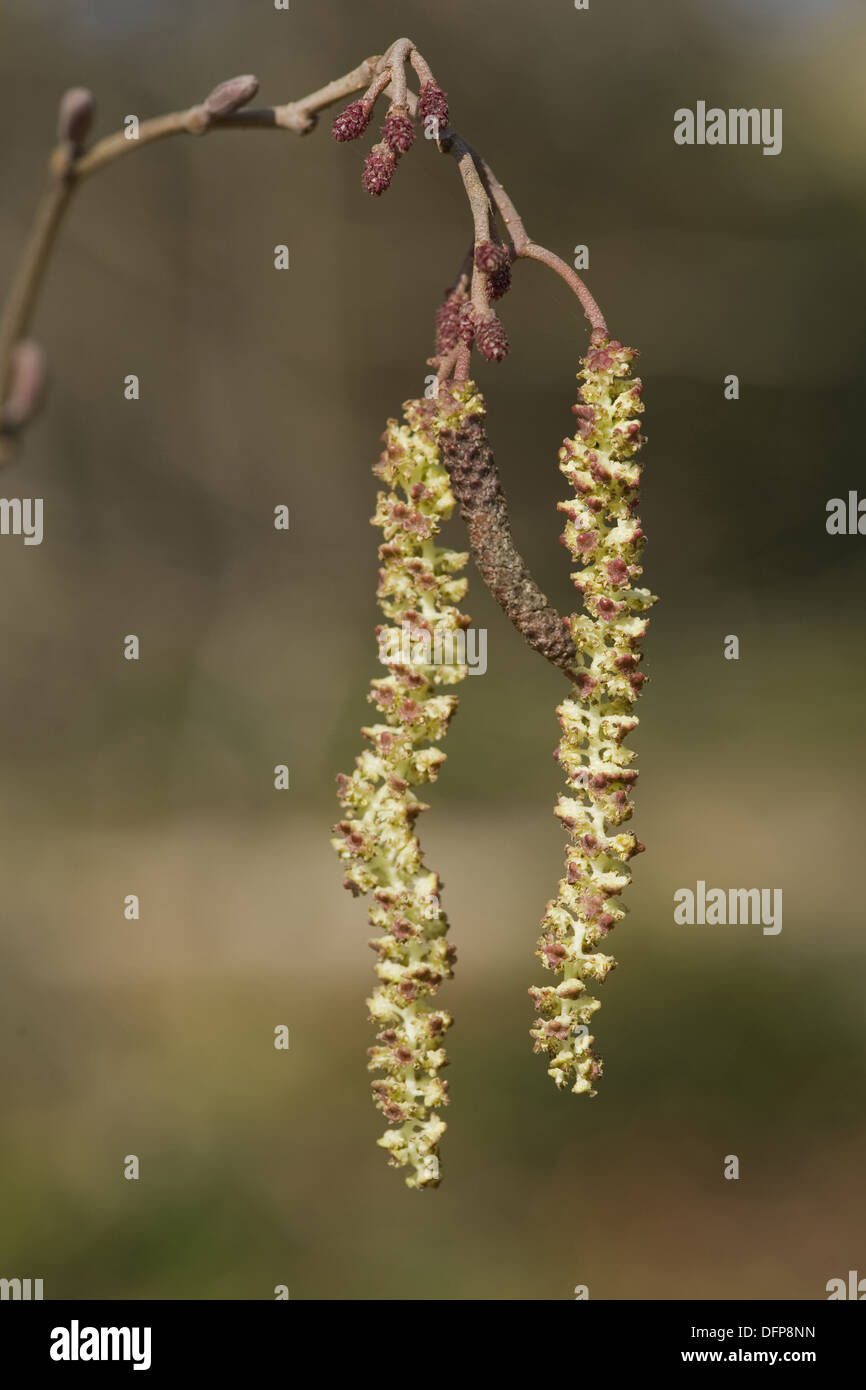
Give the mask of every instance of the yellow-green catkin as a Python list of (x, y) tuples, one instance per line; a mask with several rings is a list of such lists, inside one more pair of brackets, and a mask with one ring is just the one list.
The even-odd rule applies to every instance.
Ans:
[(647, 629), (646, 612), (655, 600), (648, 590), (636, 586), (644, 537), (636, 509), (641, 468), (634, 458), (640, 446), (641, 382), (630, 374), (636, 352), (597, 331), (582, 365), (577, 406), (578, 431), (560, 450), (560, 469), (575, 489), (576, 497), (558, 505), (567, 518), (563, 540), (580, 569), (571, 576), (583, 599), (585, 612), (571, 616), (570, 627), (578, 654), (574, 672), (576, 692), (557, 709), (563, 735), (556, 753), (569, 787), (554, 811), (571, 835), (565, 872), (556, 899), (548, 904), (537, 953), (546, 967), (560, 976), (559, 984), (530, 989), (539, 1015), (532, 1030), (536, 1050), (548, 1054), (548, 1072), (559, 1086), (591, 1095), (602, 1068), (589, 1027), (600, 1001), (587, 991), (587, 981), (602, 982), (617, 962), (596, 948), (625, 912), (617, 900), (631, 879), (627, 861), (643, 848), (633, 835), (618, 829), (633, 814), (630, 794), (638, 773), (629, 766), (635, 756), (622, 742), (639, 723), (632, 710), (643, 683), (639, 645)]
[(448, 923), (441, 906), (439, 876), (424, 865), (415, 827), (416, 817), (426, 808), (413, 789), (435, 780), (446, 755), (437, 748), (457, 707), (457, 696), (443, 691), (468, 675), (459, 636), (470, 621), (458, 608), (468, 585), (461, 573), (469, 555), (438, 546), (435, 537), (455, 505), (438, 442), (439, 430), (455, 426), (482, 403), (471, 383), (441, 391), (441, 399), (409, 401), (404, 407), (404, 421), (389, 420), (382, 457), (374, 470), (388, 489), (379, 493), (373, 523), (383, 531), (377, 599), (387, 622), (378, 628), (379, 656), (388, 673), (373, 681), (370, 696), (383, 720), (362, 730), (370, 746), (356, 761), (356, 771), (338, 779), (339, 797), (347, 818), (336, 825), (334, 845), (346, 865), (346, 885), (355, 894), (371, 894), (369, 921), (379, 934), (371, 943), (377, 954), (378, 985), (368, 1003), (372, 1020), (379, 1026), (376, 1046), (370, 1049), (370, 1070), (381, 1073), (372, 1084), (375, 1101), (389, 1126), (378, 1142), (388, 1151), (391, 1165), (409, 1168), (406, 1184), (414, 1188), (436, 1187), (440, 1181), (438, 1145), (446, 1126), (439, 1113), (447, 1098), (447, 1083), (439, 1076), (447, 1061), (442, 1040), (453, 1019), (431, 1002), (441, 983), (451, 976), (455, 952), (446, 939)]

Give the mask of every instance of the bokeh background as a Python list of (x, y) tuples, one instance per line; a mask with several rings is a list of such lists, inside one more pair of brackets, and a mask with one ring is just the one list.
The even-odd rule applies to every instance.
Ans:
[[(649, 443), (645, 451), (646, 582), (661, 596), (648, 637), (635, 830), (644, 841), (596, 1031), (607, 1074), (593, 1102), (556, 1092), (528, 1039), (538, 920), (561, 872), (555, 708), (564, 684), (515, 634), (476, 578), (465, 607), (488, 633), (488, 674), (466, 681), (421, 839), (445, 883), (459, 972), (439, 997), (455, 1015), (442, 1189), (413, 1194), (385, 1164), (365, 1070), (371, 966), (364, 907), (344, 893), (329, 842), (335, 773), (352, 765), (375, 671), (374, 463), (385, 420), (422, 389), (436, 303), (462, 261), (470, 223), (454, 165), (420, 141), (381, 201), (360, 190), (361, 149), (314, 135), (232, 132), (145, 149), (86, 184), (69, 215), (34, 329), (52, 363), (51, 399), (3, 483), (5, 495), (45, 498), (44, 544), (0, 538), (0, 705), (2, 1140), (0, 1151), (0, 1275), (44, 1278), (46, 1297), (267, 1299), (284, 1283), (294, 1299), (570, 1299), (579, 1283), (595, 1298), (824, 1298), (827, 1279), (866, 1268), (864, 1235), (863, 626), (863, 538), (826, 535), (825, 502), (865, 483), (862, 455), (866, 13), (843, 0), (595, 0), (581, 13), (568, 0), (294, 1), (286, 14), (264, 0), (6, 0), (0, 20), (0, 279), (7, 281), (38, 196), (61, 91), (83, 83), (98, 94), (99, 131), (196, 101), (230, 74), (256, 72), (265, 104), (303, 95), (408, 31), (441, 76), (457, 128), (489, 157), (538, 239), (563, 254), (590, 246), (589, 282), (617, 335), (641, 348)], [(556, 465), (587, 330), (565, 288), (540, 267), (522, 264), (502, 311), (513, 345), (507, 363), (478, 369), (519, 542), (554, 603), (567, 608), (571, 593), (554, 504), (564, 489)], [(784, 153), (674, 146), (673, 111), (697, 102), (784, 108)], [(784, 928), (674, 926), (672, 892), (701, 878), (714, 885), (783, 888)], [(140, 635), (141, 662), (122, 660), (124, 634)], [(291, 506), (291, 532), (272, 529), (276, 504)], [(141, 895), (141, 921), (123, 919), (125, 894)], [(289, 764), (292, 790), (276, 793), (271, 770)], [(291, 271), (273, 270), (274, 244), (290, 246)], [(128, 372), (141, 376), (141, 401), (122, 399)], [(725, 374), (740, 375), (741, 400), (723, 399)], [(292, 1030), (288, 1054), (271, 1045), (277, 1023)], [(740, 661), (723, 659), (725, 635), (740, 636)], [(723, 1179), (725, 1155), (740, 1156), (740, 1181)], [(129, 1153), (140, 1156), (141, 1181), (122, 1178)]]

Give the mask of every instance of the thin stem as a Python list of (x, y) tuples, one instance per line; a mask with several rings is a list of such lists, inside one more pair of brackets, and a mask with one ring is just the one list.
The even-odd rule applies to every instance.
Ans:
[(533, 259), (545, 265), (564, 280), (577, 296), (594, 331), (608, 335), (607, 325), (600, 308), (585, 284), (572, 268), (553, 252), (531, 240), (513, 202), (485, 160), (478, 155), (479, 167), (489, 196), (500, 215), (514, 246), (515, 254), (518, 258)]
[[(79, 182), (136, 150), (178, 134), (203, 135), (217, 129), (278, 129), (304, 136), (314, 128), (319, 112), (359, 90), (372, 103), (387, 88), (394, 102), (416, 112), (417, 95), (407, 90), (405, 66), (408, 60), (423, 85), (436, 83), (431, 69), (410, 39), (400, 38), (381, 55), (372, 56), (351, 71), (297, 101), (258, 110), (238, 109), (216, 116), (203, 104), (141, 122), (134, 140), (124, 130), (103, 138), (86, 151), (68, 142), (61, 143), (50, 157), (50, 184), (41, 201), (15, 273), (0, 322), (0, 409), (9, 396), (15, 352), (28, 331), (64, 213)], [(461, 493), (460, 501), (478, 566), (491, 591), (533, 647), (569, 674), (575, 648), (561, 619), (547, 604), (514, 546), (493, 456), (480, 419), (447, 447), (449, 469)], [(438, 149), (456, 158), (473, 219), (474, 245), (460, 275), (466, 285), (472, 273), (471, 300), (476, 317), (490, 314), (485, 276), (475, 271), (473, 249), (490, 238), (491, 218), (500, 215), (516, 257), (535, 260), (553, 270), (576, 293), (595, 332), (608, 334), (602, 313), (579, 276), (557, 255), (531, 240), (513, 203), (485, 161), (454, 130), (439, 131)], [(439, 379), (468, 380), (471, 349), (462, 342), (439, 361)], [(0, 432), (0, 464), (11, 456), (12, 438)], [(472, 477), (480, 481), (486, 502), (473, 492)]]
[(389, 65), (393, 89), (393, 101), (395, 105), (402, 107), (406, 106), (407, 98), (407, 83), (405, 65), (413, 46), (410, 39), (401, 39), (394, 44), (389, 54)]
[(226, 116), (203, 119), (201, 106), (197, 106), (151, 119), (140, 124), (137, 139), (129, 139), (123, 131), (104, 137), (73, 162), (71, 177), (77, 180), (84, 178), (122, 157), (158, 140), (181, 134), (203, 135), (218, 129), (278, 129), (301, 135), (307, 134), (314, 128), (318, 112), (366, 86), (381, 59), (377, 56), (367, 59), (355, 69), (298, 101), (268, 108), (238, 111)]
[[(5, 400), (9, 389), (14, 349), (29, 328), (59, 228), (77, 183), (125, 156), (159, 140), (182, 134), (202, 135), (218, 129), (279, 129), (302, 135), (313, 129), (318, 112), (367, 85), (382, 60), (378, 55), (368, 59), (348, 73), (295, 102), (260, 110), (237, 111), (227, 116), (211, 116), (199, 105), (140, 123), (137, 139), (128, 139), (122, 130), (95, 143), (88, 151), (79, 153), (64, 142), (53, 153), (50, 161), (51, 183), (40, 203), (19, 261), (0, 321), (0, 406)], [(0, 436), (0, 463), (7, 462), (12, 452), (12, 441)]]
[[(25, 249), (13, 280), (0, 322), (0, 406), (6, 400), (11, 382), (14, 353), (17, 344), (25, 336), (50, 260), (51, 254), (64, 213), (74, 189), (74, 184), (67, 180), (55, 179), (41, 199)], [(0, 464), (5, 463), (13, 451), (12, 441), (0, 434)]]

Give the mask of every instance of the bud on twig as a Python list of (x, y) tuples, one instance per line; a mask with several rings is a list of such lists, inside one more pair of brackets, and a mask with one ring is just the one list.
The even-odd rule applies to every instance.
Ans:
[(33, 340), (21, 340), (13, 351), (11, 382), (9, 393), (0, 413), (0, 430), (6, 433), (14, 433), (30, 422), (37, 411), (42, 398), (46, 375), (44, 352)]
[(89, 133), (95, 111), (95, 98), (90, 90), (83, 88), (72, 88), (65, 93), (60, 102), (58, 114), (58, 140), (76, 145), (83, 144)]
[(440, 128), (448, 127), (449, 112), (446, 96), (435, 81), (428, 81), (421, 86), (418, 98), (416, 113), (419, 120), (423, 123), (432, 116), (435, 118)]
[(511, 272), (510, 263), (507, 262), (487, 276), (487, 285), (488, 297), (490, 301), (499, 300), (511, 287)]
[(437, 310), (436, 321), (436, 350), (440, 356), (456, 348), (460, 339), (460, 323), (462, 306), (466, 303), (465, 291), (452, 290)]
[(470, 301), (466, 300), (461, 306), (458, 327), (458, 339), (467, 347), (471, 346), (475, 336), (475, 318), (474, 309)]
[(372, 196), (380, 196), (389, 186), (396, 167), (396, 157), (389, 145), (381, 142), (373, 147), (366, 158), (363, 173), (363, 182), (366, 189)]
[(218, 84), (211, 92), (202, 105), (210, 117), (224, 117), (230, 115), (249, 102), (256, 94), (259, 88), (259, 83), (256, 77), (248, 74), (235, 77)]
[(501, 361), (508, 355), (509, 347), (507, 335), (503, 324), (493, 312), (488, 316), (476, 322), (475, 337), (476, 346), (485, 358), (494, 361)]
[(492, 274), (508, 264), (510, 257), (508, 249), (501, 244), (489, 240), (479, 243), (474, 250), (474, 262), (477, 268), (487, 274)]
[(359, 99), (351, 103), (338, 114), (333, 123), (332, 130), (333, 138), (339, 142), (345, 142), (354, 140), (360, 137), (366, 129), (372, 114), (372, 103), (363, 99)]
[(388, 111), (382, 131), (384, 141), (398, 157), (408, 151), (414, 142), (416, 133), (414, 123), (411, 118), (406, 107), (394, 105)]

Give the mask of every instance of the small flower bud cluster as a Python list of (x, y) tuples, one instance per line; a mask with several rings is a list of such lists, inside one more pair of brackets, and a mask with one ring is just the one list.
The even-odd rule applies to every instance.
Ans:
[[(371, 894), (370, 922), (380, 934), (371, 944), (377, 954), (378, 985), (368, 1003), (372, 1020), (380, 1026), (376, 1046), (370, 1050), (370, 1069), (383, 1074), (373, 1082), (374, 1099), (390, 1126), (379, 1140), (393, 1166), (409, 1166), (408, 1187), (436, 1187), (439, 1181), (438, 1143), (446, 1127), (438, 1112), (447, 1101), (447, 1085), (439, 1075), (447, 1060), (441, 1043), (452, 1018), (427, 1002), (452, 972), (454, 952), (447, 942), (447, 919), (441, 907), (439, 877), (425, 867), (414, 828), (417, 815), (426, 808), (413, 789), (435, 780), (445, 757), (438, 747), (457, 706), (457, 697), (440, 691), (466, 676), (466, 666), (434, 662), (434, 653), (454, 654), (448, 643), (470, 621), (457, 608), (468, 582), (459, 575), (469, 556), (436, 545), (436, 534), (455, 506), (437, 439), (441, 429), (454, 429), (481, 404), (473, 386), (466, 383), (431, 400), (411, 401), (404, 406), (404, 423), (389, 421), (383, 454), (375, 471), (389, 489), (379, 493), (373, 523), (383, 530), (377, 600), (389, 624), (377, 628), (380, 654), (389, 673), (373, 682), (370, 696), (384, 720), (362, 730), (371, 747), (356, 760), (356, 771), (338, 779), (339, 797), (347, 817), (336, 826), (333, 844), (346, 866), (346, 886), (356, 894)], [(409, 630), (412, 661), (406, 665), (401, 638)]]
[(485, 358), (492, 361), (502, 361), (507, 356), (509, 349), (509, 344), (505, 328), (501, 321), (491, 310), (485, 317), (476, 316), (474, 337), (476, 346)]
[(339, 113), (333, 122), (332, 129), (333, 138), (338, 142), (348, 142), (359, 138), (366, 130), (372, 115), (373, 103), (362, 98), (352, 102)]
[(557, 899), (548, 904), (537, 953), (545, 966), (562, 977), (557, 985), (530, 989), (539, 1014), (531, 1033), (537, 1050), (549, 1054), (548, 1072), (559, 1086), (592, 1095), (602, 1069), (588, 1027), (601, 1002), (587, 993), (587, 981), (602, 982), (617, 962), (596, 948), (624, 913), (616, 900), (631, 878), (627, 862), (643, 848), (634, 835), (617, 829), (633, 814), (630, 795), (638, 774), (630, 766), (635, 755), (622, 742), (639, 722), (631, 711), (643, 685), (639, 644), (647, 629), (646, 612), (655, 600), (648, 590), (634, 586), (642, 572), (639, 561), (644, 541), (636, 511), (641, 468), (634, 458), (640, 446), (641, 382), (629, 374), (636, 352), (596, 332), (585, 360), (577, 407), (578, 431), (560, 450), (560, 469), (575, 488), (576, 498), (558, 505), (567, 518), (562, 540), (581, 567), (572, 577), (584, 600), (585, 613), (570, 618), (571, 633), (580, 656), (574, 672), (577, 698), (566, 699), (557, 711), (563, 732), (557, 755), (570, 791), (560, 798), (555, 813), (572, 835)]
[(437, 311), (436, 320), (436, 354), (441, 357), (456, 348), (460, 342), (469, 302), (466, 290), (461, 287), (449, 292)]
[(510, 289), (511, 279), (511, 255), (507, 247), (498, 242), (486, 241), (476, 246), (474, 253), (474, 264), (486, 277), (487, 298), (492, 302), (501, 298)]
[(436, 322), (436, 352), (439, 360), (463, 342), (469, 348), (474, 343), (483, 356), (492, 361), (502, 361), (509, 352), (509, 343), (504, 325), (491, 309), (484, 314), (477, 313), (469, 297), (462, 288), (450, 292), (437, 311)]
[[(393, 103), (389, 108), (381, 131), (382, 139), (374, 145), (366, 157), (362, 177), (363, 185), (372, 196), (381, 196), (389, 187), (400, 157), (408, 152), (414, 142), (416, 133), (415, 124), (407, 106)], [(335, 119), (332, 129), (333, 136), (339, 143), (358, 139), (366, 130), (372, 116), (374, 101), (368, 98), (362, 98), (349, 104)]]
[(435, 120), (440, 131), (446, 128), (449, 120), (449, 110), (445, 93), (441, 89), (435, 81), (427, 81), (420, 87), (416, 111), (418, 120), (425, 124), (431, 117)]

